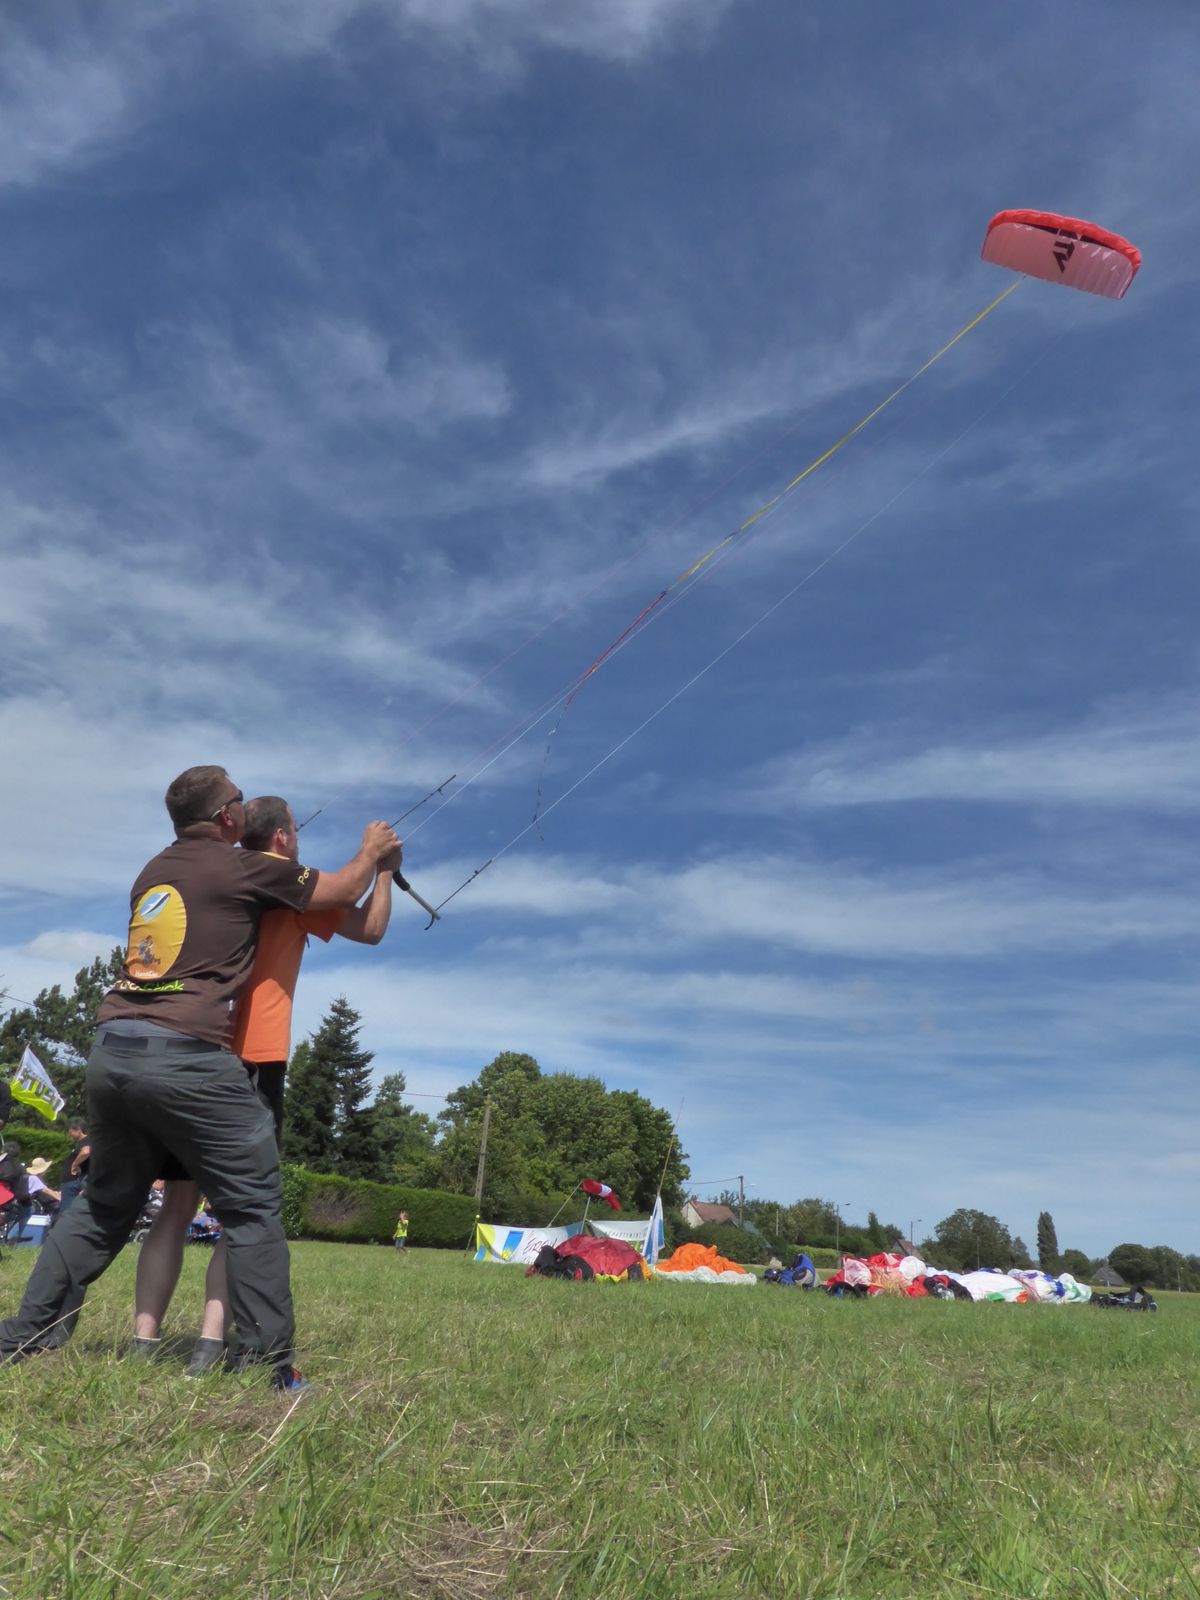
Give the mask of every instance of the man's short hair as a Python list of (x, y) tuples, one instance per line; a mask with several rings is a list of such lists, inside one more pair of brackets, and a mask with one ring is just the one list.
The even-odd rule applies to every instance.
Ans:
[(209, 820), (220, 808), (231, 780), (223, 766), (205, 765), (188, 769), (170, 783), (165, 796), (165, 803), (172, 822), (177, 832), (187, 826)]
[(243, 847), (258, 850), (266, 849), (277, 830), (287, 831), (291, 825), (291, 810), (287, 801), (277, 796), (260, 796), (247, 802), (245, 824), (242, 840)]

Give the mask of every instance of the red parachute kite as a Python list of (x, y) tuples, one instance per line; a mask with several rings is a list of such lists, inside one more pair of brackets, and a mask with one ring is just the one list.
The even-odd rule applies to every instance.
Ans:
[(983, 259), (1027, 275), (1110, 298), (1123, 298), (1142, 262), (1139, 250), (1126, 239), (1092, 223), (1058, 214), (1029, 210), (1005, 210), (994, 216), (989, 224), (981, 254)]

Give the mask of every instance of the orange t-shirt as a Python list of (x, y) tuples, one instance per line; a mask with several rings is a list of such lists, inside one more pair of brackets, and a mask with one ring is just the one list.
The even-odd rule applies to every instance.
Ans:
[(285, 1062), (290, 1056), (291, 1015), (295, 988), (308, 935), (314, 935), (328, 943), (349, 913), (344, 908), (310, 911), (273, 910), (263, 914), (259, 924), (257, 946), (251, 974), (240, 1003), (231, 1051), (248, 1062)]

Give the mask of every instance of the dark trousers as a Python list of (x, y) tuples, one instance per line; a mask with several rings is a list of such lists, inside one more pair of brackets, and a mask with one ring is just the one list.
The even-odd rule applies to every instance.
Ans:
[(288, 1249), (280, 1219), (281, 1187), (273, 1118), (258, 1098), (240, 1059), (206, 1044), (176, 1039), (132, 1039), (101, 1028), (88, 1061), (87, 1079), (91, 1163), (86, 1190), (50, 1234), (29, 1279), (18, 1315), (0, 1324), (0, 1352), (55, 1347), (71, 1337), (86, 1287), (101, 1275), (125, 1243), (166, 1156), (173, 1156), (200, 1185), (225, 1230), (230, 1307), (237, 1327), (234, 1362), (262, 1361), (290, 1365), (294, 1332)]
[(84, 1186), (84, 1178), (69, 1178), (62, 1181), (60, 1188), (60, 1199), (58, 1212), (55, 1218), (55, 1222), (72, 1206), (79, 1196)]
[(286, 1060), (274, 1062), (245, 1062), (246, 1067), (255, 1074), (256, 1090), (260, 1099), (270, 1112), (273, 1118), (277, 1142), (282, 1151), (284, 1117)]

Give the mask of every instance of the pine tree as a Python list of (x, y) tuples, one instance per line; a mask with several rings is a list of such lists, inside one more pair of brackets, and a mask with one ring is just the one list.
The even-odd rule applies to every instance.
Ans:
[(316, 1054), (314, 1037), (299, 1044), (293, 1053), (286, 1078), (283, 1159), (316, 1172), (333, 1172), (336, 1152), (335, 1124), (337, 1107), (336, 1080), (329, 1053)]
[(1055, 1228), (1051, 1214), (1044, 1210), (1039, 1215), (1037, 1222), (1037, 1250), (1038, 1264), (1042, 1271), (1051, 1274), (1056, 1274), (1061, 1268), (1061, 1258)]
[(402, 1072), (383, 1077), (372, 1110), (375, 1136), (379, 1152), (382, 1181), (398, 1181), (424, 1186), (436, 1175), (437, 1158), (435, 1148), (437, 1126), (434, 1120), (405, 1103), (406, 1079)]
[(866, 1231), (868, 1239), (875, 1249), (881, 1251), (885, 1249), (889, 1243), (886, 1231), (874, 1211), (869, 1211)]
[(362, 1049), (358, 1039), (361, 1017), (340, 995), (332, 1004), (313, 1040), (313, 1058), (328, 1061), (333, 1079), (336, 1103), (334, 1122), (335, 1149), (333, 1170), (344, 1177), (376, 1180), (380, 1179), (382, 1165), (373, 1109), (370, 1105), (372, 1052)]

